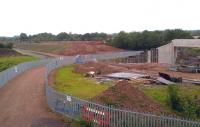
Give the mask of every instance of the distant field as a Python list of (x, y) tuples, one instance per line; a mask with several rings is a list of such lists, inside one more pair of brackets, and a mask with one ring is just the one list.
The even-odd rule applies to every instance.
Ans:
[(70, 65), (58, 69), (55, 74), (55, 80), (53, 86), (55, 89), (61, 92), (67, 93), (77, 97), (79, 97), (83, 99), (89, 99), (96, 96), (97, 95), (104, 91), (110, 87), (110, 84), (98, 84), (96, 81), (92, 80), (86, 79), (83, 75), (79, 74), (73, 72), (74, 68), (75, 65)]
[(68, 44), (67, 43), (59, 42), (43, 42), (39, 43), (17, 43), (13, 46), (16, 48), (18, 48), (28, 50), (41, 52), (52, 53), (57, 53), (67, 48), (68, 46)]
[(123, 51), (125, 50), (120, 49), (107, 45), (103, 42), (101, 41), (59, 41), (52, 41), (50, 42), (30, 43), (16, 43), (14, 47), (17, 48), (28, 50), (43, 52), (50, 53), (58, 55), (70, 56), (80, 54), (84, 54), (99, 53), (112, 52)]
[(30, 61), (37, 60), (37, 58), (29, 56), (12, 56), (8, 57), (0, 57), (0, 72), (4, 70), (20, 63), (26, 62)]

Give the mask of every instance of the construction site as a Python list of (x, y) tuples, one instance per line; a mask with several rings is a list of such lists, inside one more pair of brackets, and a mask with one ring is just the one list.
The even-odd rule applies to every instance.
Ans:
[[(41, 70), (46, 77), (42, 77), (39, 81), (44, 78), (45, 82), (46, 93), (48, 104), (53, 111), (66, 114), (76, 120), (80, 117), (85, 121), (90, 122), (96, 120), (95, 124), (101, 126), (123, 126), (136, 124), (135, 119), (140, 119), (139, 125), (142, 126), (145, 120), (150, 119), (160, 126), (157, 117), (162, 115), (164, 120), (169, 121), (181, 121), (178, 119), (191, 117), (197, 120), (199, 119), (200, 89), (199, 57), (198, 46), (190, 47), (186, 45), (181, 47), (178, 43), (180, 41), (186, 41), (188, 40), (173, 40), (172, 42), (164, 46), (153, 49), (149, 51), (129, 51), (116, 48), (107, 45), (103, 42), (88, 41), (64, 42), (50, 42), (27, 44), (20, 43), (15, 45), (15, 49), (11, 52), (19, 52), (31, 55), (40, 56), (47, 64), (45, 69)], [(170, 100), (170, 96), (176, 96), (175, 104), (179, 106), (174, 108), (173, 108), (170, 102), (175, 100)], [(11, 70), (17, 74), (20, 68), (25, 68), (16, 66)], [(22, 82), (21, 91), (27, 82), (22, 79), (23, 83)], [(194, 46), (194, 43), (191, 39), (187, 43)], [(6, 72), (5, 77), (2, 77), (2, 82), (6, 81), (5, 78), (8, 74)], [(37, 66), (44, 65), (44, 63), (39, 61)], [(130, 124), (126, 118), (133, 118)], [(68, 120), (70, 126), (75, 123)], [(16, 56), (19, 54), (11, 53), (11, 56)], [(102, 119), (102, 115), (106, 115), (106, 119)], [(194, 122), (188, 125), (197, 124)], [(174, 49), (174, 51), (170, 51), (169, 49)], [(121, 117), (120, 113), (125, 115)], [(195, 43), (199, 43), (197, 39)], [(30, 66), (28, 62), (26, 66)], [(33, 67), (36, 65), (31, 63)], [(37, 75), (37, 71), (33, 74)], [(43, 47), (41, 49), (36, 47)], [(32, 98), (32, 96), (25, 96)], [(11, 115), (13, 113), (8, 111)], [(25, 66), (23, 64), (19, 66)], [(35, 123), (39, 123), (37, 120)], [(36, 81), (35, 79), (32, 84)]]
[(200, 1), (190, 0), (167, 0), (163, 1), (157, 0), (111, 0), (107, 1), (93, 0), (28, 0), (30, 1), (20, 0), (15, 1), (5, 0), (1, 2), (0, 12), (1, 16), (0, 31), (0, 127), (200, 127), (200, 19), (195, 12), (200, 12), (199, 5)]
[[(76, 58), (76, 64), (71, 67), (71, 72), (75, 74), (80, 74), (84, 78), (106, 87), (104, 90), (98, 91), (98, 87), (93, 88), (94, 91), (87, 91), (86, 95), (89, 92), (95, 92), (96, 94), (87, 97), (87, 100), (97, 103), (117, 108), (146, 113), (150, 113), (158, 115), (164, 114), (169, 115), (179, 116), (180, 114), (171, 110), (167, 103), (167, 96), (168, 86), (171, 85), (180, 86), (181, 92), (190, 97), (196, 96), (199, 104), (200, 78), (199, 67), (197, 63), (199, 62), (198, 56), (188, 56), (192, 54), (185, 52), (187, 50), (186, 46), (182, 46), (185, 48), (176, 48), (176, 55), (164, 52), (163, 47), (160, 47), (149, 51), (139, 52), (138, 51), (136, 55), (127, 57), (125, 58), (115, 57), (115, 59), (103, 60), (98, 60), (94, 58), (88, 62), (89, 61), (84, 61), (84, 56), (78, 54)], [(60, 89), (58, 84), (63, 82), (57, 81), (59, 76), (58, 72), (63, 70), (63, 74), (69, 75), (68, 72), (64, 72), (64, 69), (60, 68), (52, 72), (49, 77), (49, 84), (56, 88), (60, 91), (69, 93), (72, 91), (66, 91), (62, 89), (71, 89), (72, 86), (68, 82), (67, 87), (64, 86)], [(71, 94), (80, 98), (84, 96), (84, 94), (80, 95), (73, 92)], [(195, 65), (193, 61), (189, 63), (188, 62), (190, 58), (196, 60)], [(165, 56), (166, 59), (162, 59), (163, 53), (169, 55), (169, 56)], [(169, 59), (166, 57), (170, 57), (169, 61), (163, 61)], [(171, 63), (174, 59), (175, 63)], [(187, 95), (184, 91), (188, 91)], [(66, 70), (69, 67), (65, 67)], [(184, 50), (184, 55), (182, 54)], [(70, 81), (73, 82), (73, 79)], [(169, 44), (170, 46), (173, 44)], [(57, 84), (58, 86), (54, 85)]]

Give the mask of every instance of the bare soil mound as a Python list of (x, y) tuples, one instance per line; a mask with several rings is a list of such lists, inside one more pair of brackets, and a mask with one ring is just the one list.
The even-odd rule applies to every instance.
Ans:
[(126, 81), (120, 81), (119, 83), (105, 91), (97, 97), (93, 99), (96, 101), (96, 102), (108, 105), (111, 105), (125, 109), (128, 109), (134, 111), (150, 113), (156, 114), (160, 114), (164, 111), (161, 105), (158, 103), (154, 101), (147, 96), (141, 91), (135, 87), (131, 84)]
[(109, 65), (109, 63), (105, 62), (90, 62), (80, 65), (76, 66), (75, 71), (77, 73), (86, 73), (90, 71), (99, 72), (101, 73), (99, 74), (106, 74), (111, 73), (124, 71), (128, 71), (128, 69), (124, 67)]
[(58, 55), (70, 56), (74, 55), (83, 54), (91, 54), (98, 53), (109, 52), (124, 51), (121, 49), (119, 49), (105, 44), (104, 42), (100, 41), (47, 41), (49, 42), (31, 43), (23, 43), (15, 44), (14, 47), (16, 48), (28, 50), (42, 52), (48, 53), (52, 53)]
[(58, 55), (64, 55), (68, 56), (80, 54), (84, 54), (97, 53), (107, 52), (120, 51), (124, 51), (121, 49), (115, 48), (111, 46), (106, 45), (106, 44), (101, 41), (75, 41), (71, 42), (68, 42), (69, 47), (64, 50), (59, 52)]

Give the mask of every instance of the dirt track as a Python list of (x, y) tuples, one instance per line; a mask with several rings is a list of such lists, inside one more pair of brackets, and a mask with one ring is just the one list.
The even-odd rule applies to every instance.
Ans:
[(48, 109), (45, 97), (44, 88), (44, 74), (45, 70), (44, 66), (39, 68), (33, 69), (26, 72), (18, 76), (9, 82), (7, 85), (0, 89), (0, 127), (67, 127), (61, 121), (59, 117)]

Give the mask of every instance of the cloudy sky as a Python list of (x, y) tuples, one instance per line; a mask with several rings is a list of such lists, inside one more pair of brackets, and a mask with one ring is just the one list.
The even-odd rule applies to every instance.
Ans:
[(180, 28), (189, 30), (194, 29), (200, 29), (200, 1), (198, 0), (0, 0), (0, 36), (11, 36), (20, 34), (22, 32), (29, 34), (34, 34), (44, 32), (50, 32), (54, 34), (61, 32), (83, 33), (92, 32), (99, 32), (114, 33), (123, 30), (128, 32), (131, 31), (158, 30)]

